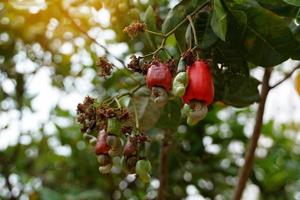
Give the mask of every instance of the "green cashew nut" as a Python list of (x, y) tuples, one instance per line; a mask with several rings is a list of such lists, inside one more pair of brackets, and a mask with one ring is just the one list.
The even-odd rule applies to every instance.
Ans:
[(173, 87), (172, 91), (175, 96), (182, 97), (185, 93), (186, 88), (188, 83), (188, 76), (186, 72), (181, 72), (177, 74), (173, 81)]
[(206, 116), (208, 111), (207, 107), (204, 103), (200, 102), (194, 102), (193, 105), (193, 109), (188, 113), (187, 118), (187, 124), (191, 126), (193, 126), (197, 124), (200, 121)]

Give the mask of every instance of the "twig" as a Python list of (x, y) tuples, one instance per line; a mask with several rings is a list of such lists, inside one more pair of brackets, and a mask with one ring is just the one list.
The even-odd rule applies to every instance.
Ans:
[(103, 101), (103, 103), (107, 103), (109, 104), (115, 100), (115, 98), (119, 99), (125, 96), (129, 96), (132, 95), (138, 91), (141, 87), (145, 86), (145, 84), (141, 84), (137, 86), (132, 90), (128, 92), (122, 93), (124, 94), (120, 94), (118, 95), (113, 97), (109, 97), (109, 98)]
[(126, 66), (125, 62), (121, 59), (113, 55), (105, 46), (101, 44), (94, 38), (89, 35), (86, 30), (85, 30), (78, 24), (76, 22), (69, 14), (69, 13), (60, 6), (58, 6), (60, 10), (67, 19), (69, 19), (76, 28), (89, 39), (104, 50), (106, 54), (110, 55), (124, 66)]
[(179, 23), (172, 29), (168, 32), (164, 34), (165, 33), (160, 33), (147, 30), (146, 31), (146, 32), (161, 36), (163, 39), (158, 49), (153, 52), (146, 55), (144, 56), (142, 56), (139, 58), (143, 58), (151, 56), (155, 56), (158, 52), (164, 48), (164, 45), (166, 41), (167, 36), (168, 37), (172, 34), (187, 21), (193, 16), (199, 12), (205, 6), (210, 2), (210, 0), (206, 0), (196, 9), (190, 14), (188, 15)]
[(165, 199), (166, 189), (168, 178), (168, 166), (169, 150), (170, 130), (168, 129), (166, 129), (164, 133), (164, 138), (161, 145), (160, 154), (160, 187), (159, 185), (157, 200), (163, 200)]
[(298, 64), (293, 70), (286, 74), (284, 78), (283, 79), (279, 81), (275, 84), (272, 86), (270, 86), (270, 89), (272, 89), (280, 85), (281, 84), (293, 75), (294, 72), (298, 69), (300, 69), (300, 64)]
[(255, 151), (261, 131), (262, 126), (263, 122), (263, 118), (265, 107), (266, 100), (269, 92), (270, 91), (269, 82), (272, 70), (271, 68), (266, 68), (265, 71), (262, 84), (261, 98), (256, 116), (256, 120), (251, 140), (247, 151), (245, 157), (245, 162), (243, 166), (240, 170), (238, 183), (234, 194), (234, 200), (240, 200), (242, 196), (245, 187), (251, 171), (253, 163)]
[(198, 46), (198, 42), (197, 38), (196, 31), (193, 21), (190, 15), (188, 15), (187, 18), (189, 20), (193, 34), (195, 45)]

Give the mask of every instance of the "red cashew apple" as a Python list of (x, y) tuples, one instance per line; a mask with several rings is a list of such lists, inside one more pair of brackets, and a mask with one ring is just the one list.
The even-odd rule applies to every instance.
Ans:
[(153, 87), (161, 87), (168, 91), (171, 89), (172, 85), (172, 76), (168, 66), (168, 64), (159, 62), (157, 61), (153, 61), (151, 64), (150, 68), (148, 70), (146, 78), (147, 84), (147, 85), (151, 90), (152, 88)]
[(110, 147), (107, 143), (107, 139), (108, 135), (105, 130), (101, 130), (99, 133), (97, 142), (95, 148), (95, 153), (98, 155), (103, 154), (107, 154), (109, 152), (110, 148)]
[(194, 62), (192, 66), (188, 66), (187, 70), (188, 76), (188, 84), (186, 90), (186, 91), (183, 97), (183, 101), (187, 104), (189, 104), (191, 100), (196, 100), (202, 102), (207, 106), (211, 104), (213, 100), (214, 96), (214, 86), (212, 77), (209, 66), (207, 63), (202, 60), (198, 60)]

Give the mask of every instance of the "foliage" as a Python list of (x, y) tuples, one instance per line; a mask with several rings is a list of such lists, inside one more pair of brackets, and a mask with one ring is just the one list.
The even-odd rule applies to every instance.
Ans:
[[(38, 108), (36, 104), (44, 104), (38, 99), (39, 93), (31, 90), (32, 79), (43, 73), (47, 74), (51, 90), (58, 91), (61, 97), (58, 101), (52, 96), (55, 105), (50, 108), (47, 118), (38, 122), (33, 129), (20, 128), (21, 137), (16, 144), (0, 151), (0, 189), (0, 198), (13, 199), (27, 196), (31, 199), (143, 199), (146, 194), (149, 199), (155, 199), (159, 174), (158, 149), (165, 129), (172, 129), (169, 163), (169, 184), (166, 198), (184, 198), (188, 195), (186, 188), (194, 185), (203, 197), (230, 199), (235, 186), (238, 169), (242, 164), (248, 138), (248, 121), (255, 117), (252, 107), (244, 108), (259, 101), (259, 81), (250, 75), (250, 70), (258, 66), (273, 67), (282, 63), (290, 58), (300, 60), (300, 28), (295, 22), (299, 17), (299, 2), (295, 0), (227, 0), (183, 0), (171, 9), (170, 2), (165, 0), (133, 1), (126, 0), (108, 1), (64, 1), (57, 0), (44, 3), (11, 1), (0, 2), (0, 102), (0, 117), (10, 116), (12, 111), (19, 113), (20, 117), (15, 119), (18, 123), (29, 113), (35, 113)], [(137, 108), (137, 116), (141, 130), (147, 134), (152, 142), (148, 148), (148, 157), (152, 165), (152, 182), (148, 185), (126, 174), (119, 158), (114, 158), (114, 167), (110, 175), (100, 175), (94, 150), (83, 138), (79, 132), (80, 128), (75, 119), (75, 108), (69, 109), (60, 100), (75, 92), (84, 96), (91, 95), (101, 101), (121, 96), (119, 103), (133, 113)], [(162, 60), (173, 59), (177, 65), (183, 52), (192, 47), (202, 59), (210, 59), (215, 89), (215, 103), (210, 106), (207, 117), (196, 126), (190, 127), (186, 125), (186, 119), (180, 115), (182, 100), (174, 97), (162, 108), (158, 108), (151, 99), (149, 89), (143, 86), (145, 82), (144, 76), (123, 66), (131, 54), (144, 55), (143, 62), (148, 64), (154, 55)], [(299, 128), (296, 124), (276, 124), (271, 121), (264, 124), (262, 141), (258, 148), (256, 161), (249, 180), (258, 187), (262, 199), (292, 199), (298, 191), (300, 175), (298, 170), (300, 163), (297, 137), (296, 133)], [(135, 21), (145, 22), (147, 29), (132, 39), (123, 33), (123, 29)], [(99, 78), (97, 60), (104, 55), (114, 66), (111, 76)], [(11, 129), (11, 122), (2, 122), (0, 126), (0, 135)], [(110, 24), (101, 22), (99, 14), (110, 11)], [(123, 45), (127, 46), (124, 51), (117, 52), (115, 44), (120, 50)], [(9, 89), (8, 85), (12, 85), (14, 89)], [(187, 17), (191, 17), (193, 24)], [(243, 108), (237, 109), (228, 106)]]

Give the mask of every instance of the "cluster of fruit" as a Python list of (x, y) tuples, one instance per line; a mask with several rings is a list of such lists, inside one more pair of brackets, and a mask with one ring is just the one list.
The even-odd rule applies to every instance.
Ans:
[(182, 114), (187, 117), (187, 125), (195, 125), (206, 116), (208, 110), (207, 106), (213, 102), (214, 94), (214, 87), (213, 80), (208, 62), (201, 59), (193, 59), (192, 52), (188, 51), (182, 56), (178, 64), (177, 72), (174, 78), (173, 78), (170, 67), (169, 62), (167, 63), (160, 62), (156, 60), (152, 61), (147, 71), (146, 77), (147, 85), (151, 89), (154, 100), (159, 106), (163, 107), (168, 101), (169, 94), (176, 96), (181, 97), (184, 103), (182, 110)]
[[(84, 135), (95, 148), (95, 152), (100, 166), (99, 169), (101, 173), (110, 173), (113, 166), (113, 157), (121, 157), (122, 162), (129, 173), (136, 173), (139, 178), (145, 182), (149, 182), (150, 178), (151, 165), (146, 156), (145, 149), (145, 144), (149, 139), (139, 131), (132, 120), (134, 113), (130, 113), (127, 108), (115, 107), (103, 102), (98, 104), (94, 98), (86, 97), (84, 103), (78, 105), (77, 111), (78, 119), (82, 126), (81, 130)], [(157, 106), (163, 108), (169, 100), (171, 96), (181, 97), (184, 104), (182, 108), (182, 114), (187, 117), (187, 124), (194, 125), (204, 118), (208, 111), (207, 106), (212, 103), (214, 96), (214, 90), (213, 81), (208, 62), (200, 59), (195, 59), (192, 51), (188, 50), (181, 58), (176, 69), (173, 59), (166, 62), (155, 59), (149, 62), (141, 62), (140, 58), (133, 56), (128, 68), (133, 71), (141, 73), (145, 75), (147, 85), (151, 92), (151, 99), (155, 102)], [(112, 67), (102, 60), (103, 67), (108, 71)], [(105, 76), (111, 73), (104, 73)]]
[(136, 173), (141, 180), (148, 183), (150, 179), (151, 163), (146, 159), (145, 150), (145, 144), (149, 139), (143, 134), (132, 128), (131, 117), (127, 109), (123, 108), (112, 108), (105, 104), (100, 104), (94, 99), (90, 97), (86, 97), (83, 103), (78, 105), (77, 110), (77, 120), (82, 126), (81, 130), (84, 136), (89, 142), (90, 144), (94, 146), (95, 152), (99, 165), (99, 171), (102, 173), (110, 173), (113, 166), (113, 157), (117, 156), (122, 158), (122, 163), (125, 169), (130, 173)]

